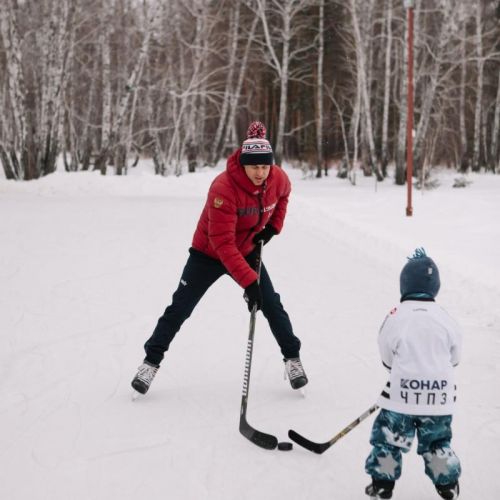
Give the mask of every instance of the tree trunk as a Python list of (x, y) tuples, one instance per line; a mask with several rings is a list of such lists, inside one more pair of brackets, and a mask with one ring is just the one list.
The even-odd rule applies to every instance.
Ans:
[(0, 32), (2, 37), (6, 60), (7, 82), (7, 90), (9, 97), (13, 123), (13, 128), (6, 151), (4, 149), (1, 157), (7, 177), (13, 176), (16, 180), (32, 178), (32, 166), (27, 164), (30, 158), (29, 151), (25, 106), (26, 95), (24, 75), (22, 65), (21, 41), (18, 32), (14, 6), (12, 0), (0, 1)]
[(489, 167), (495, 173), (499, 160), (499, 146), (500, 124), (500, 71), (499, 71), (497, 87), (497, 91), (495, 105), (494, 118), (491, 135), (491, 145)]
[(420, 94), (423, 95), (420, 114), (416, 130), (414, 145), (414, 174), (417, 175), (423, 164), (425, 156), (425, 144), (428, 131), (428, 127), (436, 97), (440, 75), (446, 53), (446, 49), (450, 40), (452, 31), (454, 29), (456, 20), (453, 16), (453, 12), (449, 15), (443, 13), (442, 17), (442, 21), (435, 51), (430, 58), (432, 65), (425, 79), (427, 83), (423, 88), (420, 88)]
[(466, 126), (466, 103), (465, 96), (466, 88), (467, 66), (466, 39), (467, 41), (467, 25), (464, 14), (462, 29), (462, 32), (460, 44), (461, 52), (460, 79), (459, 102), (459, 117), (460, 139), (460, 167), (461, 172), (467, 172), (469, 165)]
[(321, 178), (323, 163), (323, 92), (323, 71), (324, 49), (324, 0), (320, 0), (319, 9), (319, 22), (318, 33), (319, 37), (318, 46), (317, 83), (317, 99), (316, 122), (317, 124), (316, 133), (317, 165), (317, 170), (316, 177)]
[(361, 83), (359, 78), (356, 79), (357, 90), (355, 98), (355, 102), (353, 108), (353, 115), (351, 120), (351, 124), (349, 132), (350, 144), (351, 142), (350, 148), (353, 151), (350, 163), (348, 169), (348, 177), (351, 183), (354, 185), (356, 184), (356, 173), (358, 161), (358, 135), (360, 126), (361, 106)]
[(221, 142), (225, 126), (227, 126), (227, 116), (230, 106), (231, 93), (232, 91), (237, 52), (240, 14), (240, 2), (236, 2), (231, 18), (231, 32), (229, 52), (229, 62), (222, 104), (217, 127), (208, 161), (210, 165), (216, 165), (221, 155)]
[(101, 48), (101, 53), (102, 107), (101, 121), (100, 154), (97, 159), (95, 165), (95, 169), (100, 171), (102, 175), (106, 175), (111, 134), (112, 130), (111, 114), (112, 106), (111, 71), (111, 57), (110, 34), (113, 3), (108, 0), (103, 3), (103, 21), (99, 37), (99, 45)]
[(125, 86), (125, 90), (122, 94), (119, 101), (113, 126), (109, 137), (105, 138), (105, 142), (101, 145), (101, 149), (96, 164), (96, 168), (101, 170), (104, 175), (105, 171), (107, 158), (111, 151), (116, 146), (115, 142), (123, 123), (130, 99), (140, 80), (147, 55), (152, 34), (156, 26), (157, 17), (159, 6), (158, 4), (153, 4), (145, 9), (145, 25), (142, 43), (139, 52), (137, 60), (129, 76)]
[(476, 23), (476, 34), (475, 38), (477, 62), (477, 89), (475, 110), (474, 119), (474, 134), (473, 145), (472, 166), (472, 170), (476, 172), (480, 170), (481, 123), (482, 102), (484, 77), (483, 72), (484, 67), (483, 54), (482, 31), (482, 25), (481, 0), (478, 0), (475, 19)]
[(280, 84), (280, 98), (276, 145), (274, 153), (274, 162), (281, 165), (283, 158), (284, 139), (287, 105), (288, 89), (289, 67), (290, 33), (289, 3), (288, 3), (286, 13), (283, 20), (283, 40), (281, 65)]
[(235, 119), (243, 84), (246, 74), (249, 55), (251, 46), (254, 40), (254, 35), (259, 19), (256, 15), (252, 23), (247, 39), (247, 41), (242, 59), (237, 82), (236, 87), (231, 96), (230, 103), (230, 108), (226, 126), (226, 130), (221, 153), (230, 145), (234, 147), (236, 140), (236, 126)]
[(393, 10), (392, 5), (392, 0), (387, 0), (387, 5), (386, 9), (387, 15), (387, 19), (386, 24), (387, 28), (387, 37), (385, 59), (385, 68), (383, 108), (382, 130), (381, 153), (381, 164), (383, 176), (386, 177), (389, 158), (388, 151), (388, 137), (389, 115), (390, 94), (391, 86), (391, 63), (392, 41), (392, 14)]
[(46, 83), (43, 87), (41, 103), (41, 129), (38, 141), (39, 145), (37, 159), (38, 169), (41, 175), (46, 175), (55, 171), (57, 155), (59, 151), (60, 129), (60, 115), (62, 108), (62, 100), (66, 78), (65, 65), (66, 60), (65, 53), (68, 49), (66, 28), (68, 26), (72, 12), (66, 0), (62, 2), (52, 4), (52, 9), (44, 38), (46, 44), (44, 67), (47, 78)]
[(406, 48), (407, 48), (408, 28), (407, 22), (405, 22), (404, 29), (402, 51), (402, 75), (400, 83), (399, 122), (399, 126), (397, 138), (396, 165), (395, 178), (395, 183), (398, 185), (404, 185), (406, 181), (406, 146), (407, 128), (408, 112), (407, 108), (408, 104), (408, 56)]
[(366, 139), (368, 150), (370, 169), (375, 172), (378, 181), (382, 181), (383, 177), (378, 166), (375, 151), (375, 145), (374, 143), (370, 101), (368, 93), (366, 73), (366, 63), (357, 12), (356, 0), (350, 0), (353, 30), (356, 43), (357, 69), (357, 73), (359, 81), (363, 105), (364, 123)]

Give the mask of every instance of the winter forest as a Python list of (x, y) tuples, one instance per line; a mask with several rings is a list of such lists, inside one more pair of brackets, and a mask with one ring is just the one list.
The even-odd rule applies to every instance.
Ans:
[[(284, 159), (321, 175), (334, 165), (345, 178), (355, 166), (382, 181), (389, 163), (394, 161), (396, 184), (405, 183), (408, 70), (407, 30), (408, 16), (403, 0), (158, 0), (1, 0), (0, 11), (0, 159), (7, 179), (31, 180), (54, 172), (58, 155), (63, 155), (66, 171), (97, 169), (104, 175), (111, 165), (115, 174), (124, 175), (142, 157), (152, 158), (157, 175), (182, 174), (181, 159), (188, 159), (191, 171), (198, 165), (213, 165), (239, 143), (250, 119), (260, 119), (266, 124), (278, 164)], [(499, 171), (500, 91), (500, 2), (496, 0), (417, 0), (414, 5), (414, 172), (439, 164), (461, 171)]]

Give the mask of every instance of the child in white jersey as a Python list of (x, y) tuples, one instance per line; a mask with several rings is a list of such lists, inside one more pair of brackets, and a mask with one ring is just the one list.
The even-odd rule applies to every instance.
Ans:
[(408, 452), (416, 433), (418, 441), (417, 453), (422, 456), (425, 464), (425, 472), (431, 479), (441, 497), (447, 500), (458, 499), (459, 489), (458, 479), (461, 472), (460, 461), (450, 446), (452, 415), (456, 398), (453, 368), (459, 363), (461, 351), (461, 332), (456, 322), (434, 301), (440, 287), (439, 271), (433, 260), (426, 255), (424, 249), (417, 249), (402, 270), (400, 278), (401, 303), (388, 314), (379, 332), (378, 343), (383, 364), (390, 372), (390, 379), (377, 402), (381, 410), (374, 422), (370, 439), (372, 450), (366, 461), (365, 470), (372, 478), (372, 482), (365, 490), (372, 499), (391, 499), (395, 481), (401, 476), (402, 454)]

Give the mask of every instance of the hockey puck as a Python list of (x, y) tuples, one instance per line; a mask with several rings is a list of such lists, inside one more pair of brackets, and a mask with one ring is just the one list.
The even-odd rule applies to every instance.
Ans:
[(282, 451), (289, 451), (293, 449), (293, 444), (290, 442), (279, 442), (278, 445), (278, 449)]

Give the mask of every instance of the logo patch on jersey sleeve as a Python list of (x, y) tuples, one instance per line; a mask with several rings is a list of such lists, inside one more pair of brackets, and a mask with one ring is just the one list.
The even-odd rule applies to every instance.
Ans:
[(397, 307), (394, 307), (390, 312), (390, 313), (388, 314), (393, 315), (397, 312)]
[(214, 199), (213, 206), (216, 208), (220, 208), (223, 204), (223, 199), (217, 197), (215, 198)]

